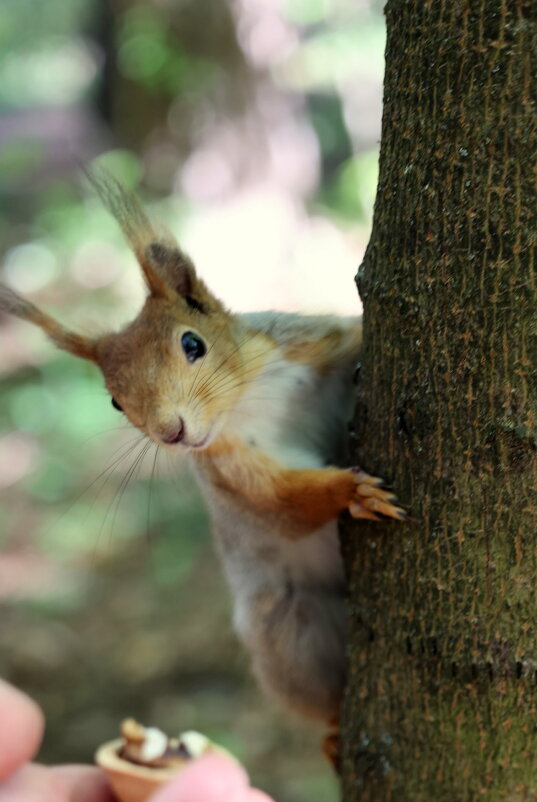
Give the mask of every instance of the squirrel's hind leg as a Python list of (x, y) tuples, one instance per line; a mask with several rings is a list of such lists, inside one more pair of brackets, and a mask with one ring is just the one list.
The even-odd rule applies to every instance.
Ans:
[(345, 610), (343, 596), (334, 590), (290, 586), (275, 596), (273, 591), (261, 594), (256, 598), (252, 612), (254, 636), (245, 635), (252, 653), (254, 670), (264, 687), (278, 697), (287, 706), (309, 717), (328, 723), (332, 722), (338, 717), (345, 676)]
[(322, 741), (322, 750), (324, 755), (332, 766), (335, 772), (339, 775), (341, 772), (341, 736), (339, 726), (335, 722), (332, 729), (331, 728)]

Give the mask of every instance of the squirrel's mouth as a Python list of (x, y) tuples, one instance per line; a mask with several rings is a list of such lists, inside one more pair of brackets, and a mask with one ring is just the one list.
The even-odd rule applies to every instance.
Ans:
[(200, 450), (207, 446), (211, 438), (210, 433), (200, 440), (193, 442), (186, 438), (180, 440), (170, 441), (160, 441), (160, 444), (167, 446), (175, 451), (183, 449), (190, 451)]
[(159, 444), (170, 447), (175, 451), (177, 447), (189, 450), (199, 450), (204, 448), (212, 438), (213, 430), (209, 430), (205, 435), (199, 439), (194, 438), (199, 437), (199, 433), (195, 432), (191, 432), (189, 427), (182, 417), (179, 417), (178, 421), (175, 426), (158, 430), (158, 434), (155, 438)]
[(210, 434), (207, 434), (203, 439), (199, 441), (194, 443), (187, 442), (183, 443), (188, 447), (192, 449), (201, 449), (207, 445), (210, 439)]

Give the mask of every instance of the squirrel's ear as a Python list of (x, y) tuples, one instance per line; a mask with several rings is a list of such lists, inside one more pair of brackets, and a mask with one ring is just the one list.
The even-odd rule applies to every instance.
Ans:
[(172, 236), (165, 231), (156, 230), (151, 223), (136, 196), (123, 187), (115, 178), (102, 172), (98, 173), (87, 173), (89, 179), (97, 191), (105, 205), (118, 221), (139, 262), (148, 288), (153, 295), (173, 299), (179, 294), (191, 308), (204, 312), (223, 308), (220, 302), (212, 296), (203, 283), (197, 276), (193, 263), (181, 250)]
[(97, 340), (69, 331), (51, 317), (39, 309), (33, 304), (5, 285), (0, 282), (0, 310), (14, 315), (30, 322), (40, 327), (59, 348), (81, 358), (97, 362)]
[(152, 241), (147, 247), (144, 254), (146, 263), (164, 279), (170, 289), (181, 296), (190, 308), (205, 314), (223, 310), (223, 306), (219, 300), (212, 295), (202, 280), (198, 278), (193, 264), (189, 257), (181, 251), (178, 245), (170, 239)]

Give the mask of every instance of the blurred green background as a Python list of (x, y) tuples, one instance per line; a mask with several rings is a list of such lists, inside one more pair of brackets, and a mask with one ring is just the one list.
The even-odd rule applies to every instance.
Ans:
[[(85, 181), (81, 167), (102, 164), (143, 197), (152, 215), (174, 231), (210, 285), (233, 309), (275, 308), (355, 313), (359, 305), (352, 280), (367, 241), (374, 197), (380, 129), (384, 31), (381, 0), (68, 0), (5, 0), (0, 6), (0, 231), (3, 280), (70, 325), (88, 333), (118, 327), (135, 314), (143, 299), (142, 281), (117, 228)], [(0, 328), (0, 674), (35, 696), (47, 713), (48, 727), (40, 758), (45, 761), (91, 761), (95, 745), (115, 735), (119, 719), (130, 714), (169, 731), (198, 728), (229, 747), (244, 761), (255, 783), (281, 802), (331, 802), (337, 798), (336, 784), (317, 747), (323, 732), (302, 724), (262, 695), (250, 677), (247, 658), (231, 631), (228, 595), (212, 547), (208, 520), (187, 467), (150, 447), (145, 455), (137, 434), (111, 405), (95, 367), (58, 352), (31, 326), (2, 316)]]

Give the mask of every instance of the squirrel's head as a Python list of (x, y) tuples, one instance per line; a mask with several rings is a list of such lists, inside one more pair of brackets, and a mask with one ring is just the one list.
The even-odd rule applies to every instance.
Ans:
[(0, 283), (0, 309), (39, 325), (58, 347), (82, 358), (95, 362), (101, 369), (114, 406), (124, 412), (131, 422), (159, 444), (193, 450), (206, 448), (221, 430), (227, 414), (233, 407), (241, 392), (246, 370), (244, 333), (237, 320), (207, 288), (197, 275), (192, 263), (169, 234), (155, 231), (137, 200), (113, 179), (91, 176), (92, 180), (108, 208), (118, 220), (139, 262), (148, 290), (146, 301), (138, 316), (122, 330), (95, 337), (87, 337), (69, 330), (8, 287)]

